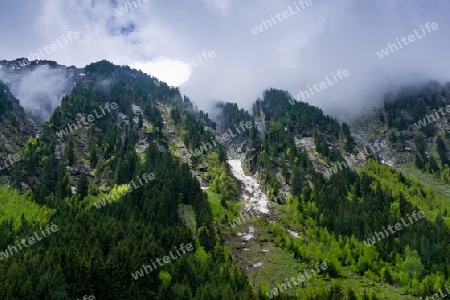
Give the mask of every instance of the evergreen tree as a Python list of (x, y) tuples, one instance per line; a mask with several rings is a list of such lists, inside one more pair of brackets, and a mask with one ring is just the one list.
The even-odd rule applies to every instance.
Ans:
[(435, 173), (439, 171), (439, 167), (434, 157), (432, 156), (430, 156), (429, 163), (429, 172), (431, 173)]
[(358, 299), (354, 291), (350, 288), (347, 291), (347, 295), (346, 299), (349, 300), (356, 300)]
[(437, 137), (437, 151), (439, 155), (439, 157), (441, 161), (442, 166), (447, 165), (449, 165), (450, 167), (450, 162), (448, 157), (447, 154), (447, 150), (445, 144), (441, 138), (442, 137)]
[(300, 195), (302, 191), (303, 187), (302, 176), (300, 171), (298, 167), (295, 167), (292, 172), (293, 173), (292, 176), (291, 182), (292, 194), (296, 196)]
[(89, 147), (89, 158), (90, 166), (94, 168), (95, 168), (96, 165), (98, 161), (97, 153), (95, 145), (92, 143)]
[(78, 195), (80, 199), (84, 199), (88, 194), (89, 186), (89, 182), (88, 178), (84, 172), (82, 172), (79, 178), (77, 186), (77, 195)]
[(418, 169), (422, 170), (424, 168), (424, 164), (423, 160), (419, 157), (420, 156), (416, 154), (414, 158), (415, 165)]
[(339, 300), (344, 299), (344, 292), (342, 288), (339, 284), (335, 284), (337, 285), (332, 286), (329, 292), (327, 299), (332, 300)]
[(72, 166), (74, 162), (75, 157), (74, 146), (73, 137), (71, 136), (70, 135), (66, 144), (65, 152), (64, 153), (64, 157), (67, 162), (69, 166)]
[(69, 176), (67, 172), (63, 167), (61, 164), (58, 168), (58, 181), (56, 187), (56, 194), (59, 199), (65, 199), (66, 197), (70, 197), (72, 193), (71, 190), (70, 181)]

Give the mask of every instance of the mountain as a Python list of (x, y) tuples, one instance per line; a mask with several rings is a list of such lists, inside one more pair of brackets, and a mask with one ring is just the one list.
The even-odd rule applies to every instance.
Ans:
[(12, 61), (0, 60), (0, 78), (10, 89), (12, 94), (21, 101), (21, 104), (28, 113), (29, 117), (39, 124), (47, 120), (53, 111), (60, 103), (62, 97), (68, 94), (76, 84), (84, 75), (84, 71), (73, 66), (69, 67), (57, 64), (55, 61), (41, 60), (28, 61), (26, 58), (20, 58)]
[(20, 105), (19, 101), (12, 95), (8, 87), (0, 80), (0, 183), (5, 184), (7, 181), (5, 175), (11, 174), (12, 166), (19, 160), (24, 147), (29, 139), (36, 136), (38, 129), (37, 125), (31, 120), (27, 116), (24, 110)]
[[(446, 249), (450, 241), (448, 155), (450, 144), (444, 112), (449, 104), (450, 85), (431, 82), (419, 87), (407, 87), (395, 94), (387, 94), (381, 107), (353, 122), (342, 122), (307, 103), (295, 101), (288, 92), (275, 89), (265, 90), (261, 99), (256, 99), (250, 113), (234, 103), (217, 103), (219, 114), (212, 119), (177, 89), (139, 71), (105, 61), (96, 62), (79, 69), (41, 61), (18, 67), (13, 62), (1, 62), (8, 81), (0, 98), (1, 133), (9, 141), (19, 140), (7, 152), (22, 154), (11, 171), (4, 173), (10, 187), (0, 187), (0, 200), (5, 208), (0, 216), (0, 295), (4, 299), (65, 299), (93, 295), (99, 299), (413, 299), (443, 291), (449, 282), (450, 263)], [(21, 85), (31, 73), (38, 78), (44, 69), (64, 79), (59, 88), (45, 94), (48, 99), (61, 96), (51, 114), (34, 128), (10, 90)], [(16, 242), (35, 235), (37, 245)], [(36, 99), (33, 92), (27, 99)]]

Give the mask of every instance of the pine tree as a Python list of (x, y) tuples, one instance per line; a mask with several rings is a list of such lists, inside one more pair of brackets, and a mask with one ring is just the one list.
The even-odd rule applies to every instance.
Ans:
[(414, 160), (415, 165), (418, 169), (422, 170), (424, 168), (424, 164), (423, 160), (419, 157), (420, 156), (416, 154)]
[(116, 166), (114, 177), (114, 183), (117, 184), (122, 184), (126, 182), (123, 180), (122, 167), (122, 158), (119, 158), (119, 159)]
[(354, 291), (350, 288), (349, 288), (347, 292), (347, 300), (357, 300), (357, 297)]
[(335, 284), (337, 285), (332, 286), (328, 295), (327, 299), (332, 300), (339, 300), (344, 299), (344, 292), (342, 288), (339, 284)]
[(446, 153), (447, 153), (447, 150), (445, 144), (441, 138), (442, 137), (437, 137), (437, 151), (439, 155), (439, 157), (441, 161), (442, 166), (446, 165), (450, 165), (450, 162), (448, 157)]
[(61, 164), (58, 168), (57, 176), (58, 180), (56, 187), (56, 194), (59, 199), (66, 199), (64, 198), (69, 197), (72, 195), (69, 176), (67, 172)]
[(432, 173), (438, 172), (440, 170), (438, 165), (434, 157), (432, 156), (430, 156), (429, 163), (429, 172)]
[(67, 144), (65, 149), (64, 156), (67, 161), (69, 166), (72, 166), (74, 162), (75, 157), (74, 148), (74, 144), (72, 136), (69, 136)]
[(89, 186), (89, 182), (87, 177), (85, 173), (83, 172), (82, 172), (78, 180), (77, 189), (77, 195), (81, 198), (79, 199), (84, 199), (88, 194)]
[(303, 187), (303, 183), (301, 173), (298, 167), (295, 166), (292, 171), (291, 185), (292, 193), (295, 196), (299, 196), (302, 191)]
[(89, 158), (90, 166), (94, 169), (98, 161), (97, 153), (96, 149), (95, 144), (92, 143), (89, 148)]
[(10, 182), (11, 186), (16, 189), (20, 189), (20, 183), (22, 179), (22, 162), (19, 161), (14, 165), (11, 173)]

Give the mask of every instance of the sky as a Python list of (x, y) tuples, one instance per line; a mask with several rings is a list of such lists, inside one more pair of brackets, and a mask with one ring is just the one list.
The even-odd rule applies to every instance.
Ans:
[[(89, 63), (105, 59), (119, 65), (130, 65), (177, 87), (201, 109), (209, 111), (217, 101), (237, 102), (239, 106), (250, 110), (252, 104), (268, 88), (287, 90), (294, 96), (323, 81), (325, 85), (303, 100), (320, 107), (326, 112), (341, 118), (351, 118), (379, 104), (384, 93), (404, 85), (421, 83), (429, 80), (450, 81), (450, 72), (448, 55), (450, 48), (450, 1), (446, 0), (300, 0), (129, 0), (3, 0), (0, 12), (0, 59), (10, 60), (43, 51), (43, 59), (54, 60), (60, 64), (83, 67)], [(389, 44), (396, 44), (403, 37), (407, 38), (398, 47), (382, 58), (377, 54)], [(408, 36), (416, 34), (415, 29), (420, 37), (409, 43)], [(332, 78), (347, 69), (349, 76)], [(58, 40), (61, 46), (48, 50)], [(430, 28), (431, 23), (437, 23), (435, 29)], [(261, 25), (257, 35), (254, 27)], [(424, 29), (427, 22), (430, 30)]]

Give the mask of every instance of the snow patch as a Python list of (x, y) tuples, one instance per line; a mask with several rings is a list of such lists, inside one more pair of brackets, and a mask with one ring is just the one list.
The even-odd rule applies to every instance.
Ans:
[(254, 235), (250, 233), (246, 233), (242, 235), (241, 239), (247, 241), (248, 241), (254, 237)]
[(239, 232), (238, 231), (237, 236), (240, 236), (242, 240), (248, 241), (249, 240), (253, 238), (254, 236), (254, 234), (256, 230), (253, 226), (249, 226), (249, 228), (248, 233), (243, 233)]
[(287, 231), (295, 238), (300, 238), (299, 234), (296, 232), (292, 231), (288, 229)]
[(241, 160), (228, 160), (233, 176), (238, 179), (241, 183), (241, 187), (243, 188), (243, 192), (242, 196), (246, 201), (245, 210), (251, 210), (258, 211), (265, 214), (269, 214), (270, 212), (268, 208), (269, 202), (267, 196), (261, 191), (260, 186), (254, 177), (245, 175), (243, 170)]

